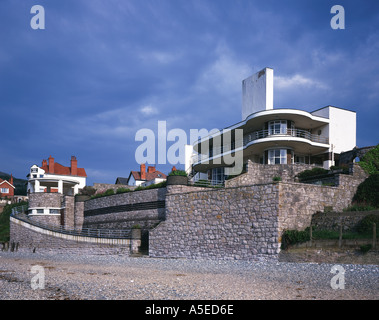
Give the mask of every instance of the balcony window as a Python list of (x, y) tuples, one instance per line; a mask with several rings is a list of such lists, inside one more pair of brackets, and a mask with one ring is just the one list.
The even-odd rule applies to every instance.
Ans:
[(285, 120), (278, 120), (274, 121), (270, 121), (269, 124), (268, 129), (269, 135), (278, 134), (286, 134), (287, 132), (287, 121)]
[(273, 150), (268, 150), (268, 164), (287, 164), (287, 150), (285, 149), (271, 149)]

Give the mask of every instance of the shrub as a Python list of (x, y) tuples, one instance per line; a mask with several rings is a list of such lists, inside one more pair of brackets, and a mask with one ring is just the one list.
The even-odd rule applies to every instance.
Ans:
[(172, 176), (186, 176), (187, 178), (187, 173), (183, 170), (176, 170), (172, 171), (167, 175)]
[(379, 216), (371, 214), (372, 215), (368, 215), (360, 221), (357, 227), (357, 231), (360, 233), (367, 234), (371, 234), (372, 232), (373, 227), (373, 223), (377, 224), (376, 225), (376, 232), (378, 235), (379, 227)]
[(359, 165), (363, 168), (365, 172), (371, 175), (375, 174), (379, 174), (379, 143), (377, 146), (366, 153), (362, 158), (359, 163)]
[(275, 176), (271, 179), (275, 182), (282, 181), (282, 178), (279, 176)]
[(372, 175), (371, 175), (364, 181), (359, 185), (355, 194), (352, 200), (353, 200), (354, 203), (363, 204), (375, 207), (375, 208), (379, 208), (379, 174), (374, 174)]
[(116, 194), (126, 193), (127, 192), (131, 192), (131, 190), (127, 188), (121, 187), (116, 190)]
[(371, 249), (372, 245), (370, 244), (364, 244), (366, 245), (362, 245), (360, 246), (360, 250), (362, 253), (366, 253)]
[(288, 246), (293, 244), (305, 242), (310, 240), (309, 229), (310, 228), (306, 228), (304, 231), (292, 230), (285, 230), (282, 236), (282, 249), (286, 249)]
[(321, 168), (317, 167), (310, 170), (306, 170), (301, 172), (297, 175), (299, 179), (304, 179), (321, 175), (324, 175), (328, 173), (328, 170)]

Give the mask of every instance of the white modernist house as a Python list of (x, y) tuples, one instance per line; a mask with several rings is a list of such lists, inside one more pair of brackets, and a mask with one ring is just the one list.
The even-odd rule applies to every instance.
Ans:
[(87, 176), (84, 168), (77, 168), (77, 159), (73, 155), (71, 158), (71, 166), (67, 167), (55, 162), (51, 155), (48, 160), (43, 160), (41, 167), (35, 165), (31, 166), (29, 174), (27, 175), (28, 183), (27, 192), (32, 193), (47, 192), (64, 194), (65, 195), (76, 195), (78, 191), (86, 186), (86, 178)]
[(356, 112), (331, 106), (327, 106), (311, 112), (295, 109), (279, 108), (273, 109), (273, 69), (265, 68), (242, 82), (242, 121), (201, 139), (197, 141), (191, 146), (186, 148), (186, 170), (195, 173), (197, 178), (210, 178), (214, 180), (223, 180), (224, 170), (230, 163), (223, 160), (226, 155), (240, 156), (245, 164), (249, 158), (254, 163), (273, 165), (302, 163), (318, 165), (328, 169), (333, 165), (337, 165), (340, 152), (352, 150), (356, 145)]

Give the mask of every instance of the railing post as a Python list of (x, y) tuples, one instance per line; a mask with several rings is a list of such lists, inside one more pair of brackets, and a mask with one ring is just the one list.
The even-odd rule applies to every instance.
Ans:
[(343, 228), (342, 219), (341, 219), (339, 231), (339, 241), (338, 245), (340, 249), (342, 246), (342, 230)]
[(372, 245), (372, 249), (376, 249), (376, 223), (373, 223), (373, 234)]

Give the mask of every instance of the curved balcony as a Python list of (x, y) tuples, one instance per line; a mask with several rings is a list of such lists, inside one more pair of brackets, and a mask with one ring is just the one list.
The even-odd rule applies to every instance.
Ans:
[[(312, 134), (306, 130), (293, 128), (281, 129), (279, 130), (260, 130), (249, 133), (243, 136), (243, 141), (242, 145), (234, 142), (230, 144), (221, 146), (213, 146), (208, 154), (194, 154), (192, 157), (192, 161), (193, 165), (199, 164), (206, 161), (211, 161), (221, 155), (241, 151), (250, 146), (256, 143), (259, 143), (263, 145), (267, 144), (268, 148), (273, 141), (277, 143), (281, 142), (289, 146), (296, 144), (314, 145), (317, 149), (324, 148), (328, 148), (329, 140), (328, 138), (320, 135)], [(261, 153), (263, 150), (259, 150)]]
[(244, 136), (244, 146), (245, 146), (252, 141), (269, 137), (275, 138), (279, 136), (292, 137), (303, 138), (317, 143), (328, 144), (329, 142), (328, 138), (323, 136), (312, 134), (309, 131), (300, 129), (287, 129), (283, 130), (276, 131), (270, 130), (261, 130), (250, 133)]

